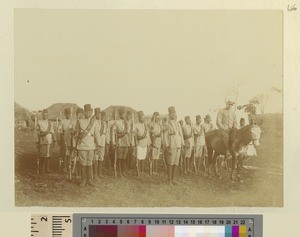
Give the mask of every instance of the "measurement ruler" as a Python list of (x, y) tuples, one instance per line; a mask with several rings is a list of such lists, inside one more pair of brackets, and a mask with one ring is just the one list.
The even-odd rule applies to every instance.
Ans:
[[(157, 236), (166, 237), (195, 236), (200, 237), (204, 236), (233, 237), (262, 237), (262, 215), (161, 215), (121, 214), (81, 214), (60, 215), (32, 215), (31, 222), (31, 236), (36, 237), (105, 237), (109, 236), (118, 237), (128, 236), (159, 237)], [(143, 233), (137, 236), (137, 232)]]
[(32, 215), (31, 218), (31, 236), (34, 237), (61, 237), (65, 236), (68, 237), (72, 237), (73, 223), (72, 224), (73, 218), (73, 214), (69, 215), (55, 215), (49, 214), (47, 215)]

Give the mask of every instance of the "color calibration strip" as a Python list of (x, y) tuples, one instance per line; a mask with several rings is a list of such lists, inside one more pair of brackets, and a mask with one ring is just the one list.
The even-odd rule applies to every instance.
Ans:
[(247, 237), (247, 232), (246, 225), (238, 226), (179, 226), (169, 225), (163, 226), (147, 225), (128, 225), (130, 226), (122, 225), (90, 225), (88, 230), (89, 234), (88, 237)]
[[(180, 215), (147, 215), (123, 214), (119, 215), (109, 214), (105, 215), (83, 214), (74, 214), (74, 229), (78, 233), (78, 237), (262, 237), (262, 215)], [(81, 225), (75, 225), (80, 221)]]
[(98, 214), (78, 213), (70, 214), (55, 213), (51, 214), (31, 214), (31, 237), (262, 237), (263, 215), (228, 215), (206, 214), (193, 215), (171, 214)]

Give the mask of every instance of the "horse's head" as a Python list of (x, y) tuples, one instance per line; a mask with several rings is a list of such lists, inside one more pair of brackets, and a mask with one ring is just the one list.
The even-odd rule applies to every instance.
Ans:
[(250, 133), (252, 141), (255, 146), (259, 146), (260, 144), (259, 140), (260, 138), (261, 133), (261, 129), (259, 125), (251, 125), (250, 129)]

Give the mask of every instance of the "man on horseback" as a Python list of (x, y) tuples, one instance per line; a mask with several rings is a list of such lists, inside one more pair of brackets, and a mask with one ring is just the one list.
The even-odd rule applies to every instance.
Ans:
[(228, 147), (230, 142), (230, 133), (233, 128), (237, 128), (237, 122), (236, 115), (234, 109), (234, 105), (235, 103), (233, 99), (227, 99), (226, 102), (226, 106), (225, 108), (220, 110), (217, 116), (216, 123), (220, 131), (220, 133), (222, 136), (223, 140), (226, 150), (226, 155), (227, 157), (231, 155), (230, 154)]

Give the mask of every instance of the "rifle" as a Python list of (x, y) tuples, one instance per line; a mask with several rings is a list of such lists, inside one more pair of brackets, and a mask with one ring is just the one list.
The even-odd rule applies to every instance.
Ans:
[(133, 145), (133, 150), (134, 156), (136, 160), (136, 166), (137, 172), (137, 176), (139, 176), (139, 165), (137, 157), (136, 150), (137, 139), (134, 129), (135, 123), (134, 116), (133, 114), (132, 121), (132, 135), (133, 143), (132, 141)]
[(165, 151), (164, 144), (161, 149), (162, 149), (162, 158), (164, 166), (164, 167), (167, 171), (167, 167), (165, 157)]
[(182, 176), (184, 172), (183, 162), (185, 161), (183, 161), (184, 157), (183, 146), (181, 146), (180, 162), (180, 171)]
[[(114, 177), (117, 178), (117, 155), (118, 143), (118, 139), (117, 132), (116, 130), (114, 135), (115, 137), (115, 142), (116, 146), (114, 152)], [(116, 123), (116, 110), (113, 112), (115, 112), (115, 116), (114, 119)]]
[[(68, 170), (69, 180), (72, 180), (72, 175), (75, 171), (76, 163), (76, 156), (73, 162), (73, 159), (72, 161), (73, 150), (74, 150), (72, 142), (71, 143), (71, 150), (69, 155), (68, 164)], [(73, 110), (73, 106), (71, 109), (71, 116), (70, 121), (72, 125)], [(74, 132), (73, 128), (72, 127), (72, 132), (71, 141), (73, 140)], [(73, 169), (72, 167), (73, 165)]]
[(38, 154), (36, 164), (36, 172), (38, 176), (39, 174), (40, 158), (40, 134), (38, 134), (37, 129), (38, 122), (38, 118), (36, 114), (35, 117), (35, 133), (37, 134), (38, 138), (37, 146)]
[(149, 167), (150, 165), (149, 174), (150, 176), (153, 175), (153, 161), (152, 152), (151, 152), (154, 147), (154, 143), (153, 145), (155, 137), (154, 130), (152, 136), (151, 134), (152, 140), (152, 146), (150, 146), (150, 149), (148, 154), (149, 156), (149, 160), (150, 162)]
[(194, 172), (197, 172), (197, 169), (195, 157), (195, 145), (193, 148), (193, 162)]
[[(57, 122), (57, 132), (60, 133), (60, 150), (59, 165), (59, 170), (61, 170), (62, 162), (63, 162), (62, 159), (62, 152), (61, 152), (63, 147), (63, 143), (62, 143), (63, 141), (62, 136), (63, 136), (61, 132), (61, 124), (59, 125), (58, 120), (58, 116), (56, 120)], [(63, 123), (62, 122), (62, 115), (60, 111), (60, 123)]]
[[(194, 131), (193, 129), (194, 140), (194, 145), (192, 149), (193, 157), (192, 158), (194, 170), (194, 172), (197, 172), (197, 169), (195, 157), (195, 147), (197, 139), (197, 137), (195, 137)], [(193, 128), (193, 126), (191, 123), (192, 130)]]

